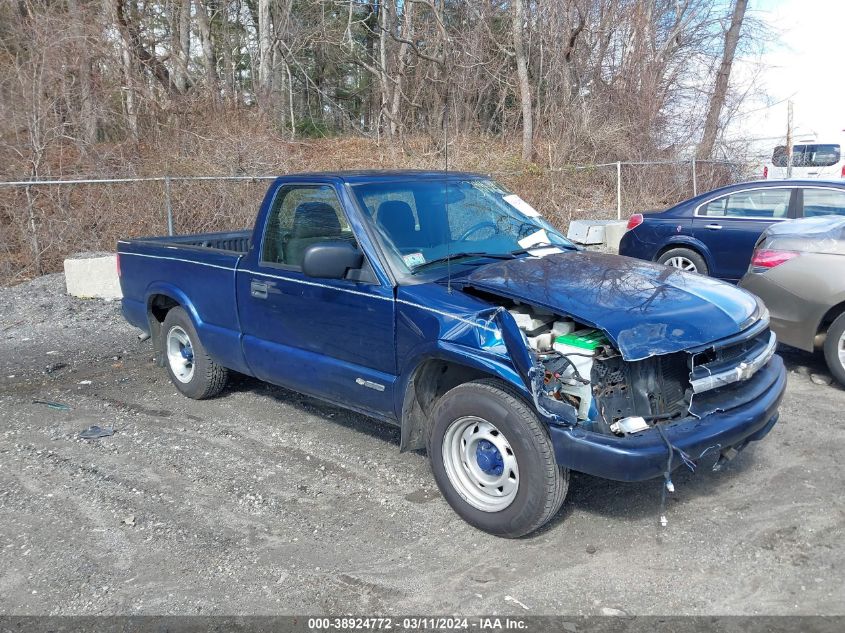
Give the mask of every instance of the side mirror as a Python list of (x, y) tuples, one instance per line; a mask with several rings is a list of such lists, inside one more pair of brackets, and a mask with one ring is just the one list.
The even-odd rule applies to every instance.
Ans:
[(348, 271), (361, 268), (363, 261), (363, 255), (356, 245), (347, 241), (326, 241), (310, 245), (304, 251), (302, 263), (302, 270), (305, 275), (311, 277), (333, 279), (342, 279), (346, 277)]

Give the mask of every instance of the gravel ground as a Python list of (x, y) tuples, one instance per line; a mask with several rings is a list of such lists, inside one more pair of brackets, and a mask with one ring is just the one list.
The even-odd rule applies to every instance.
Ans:
[[(513, 614), (845, 614), (845, 514), (841, 500), (845, 474), (839, 463), (845, 451), (845, 390), (823, 384), (826, 374), (817, 357), (788, 351), (789, 385), (780, 422), (765, 440), (748, 448), (719, 475), (702, 466), (697, 474), (677, 473), (667, 529), (656, 528), (660, 483), (619, 484), (576, 474), (561, 514), (541, 533), (519, 540), (501, 540), (472, 529), (453, 513), (436, 490), (423, 454), (398, 454), (398, 431), (366, 418), (247, 378), (237, 378), (218, 399), (196, 403), (179, 395), (152, 361), (153, 352), (121, 318), (118, 303), (65, 297), (63, 275), (50, 275), (15, 288), (0, 288), (0, 612), (22, 614), (508, 613)], [(91, 425), (114, 426), (114, 435), (95, 441), (78, 440), (78, 432)], [(57, 410), (32, 400), (60, 401), (71, 409)]]

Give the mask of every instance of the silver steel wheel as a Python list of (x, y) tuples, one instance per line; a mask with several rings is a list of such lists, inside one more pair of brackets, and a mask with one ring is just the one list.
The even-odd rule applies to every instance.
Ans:
[(665, 265), (683, 270), (689, 272), (699, 272), (694, 262), (682, 256), (674, 256), (665, 261)]
[(507, 439), (492, 423), (474, 416), (466, 416), (451, 422), (445, 433), (442, 445), (442, 456), (446, 473), (452, 486), (468, 504), (484, 512), (496, 512), (506, 509), (513, 501), (519, 488), (519, 472), (516, 458)]
[(173, 374), (180, 382), (185, 383), (190, 382), (194, 374), (194, 361), (192, 345), (190, 339), (184, 329), (179, 326), (174, 326), (167, 332), (166, 345), (167, 358), (171, 370)]
[(845, 332), (842, 333), (837, 344), (838, 359), (843, 368), (845, 368)]

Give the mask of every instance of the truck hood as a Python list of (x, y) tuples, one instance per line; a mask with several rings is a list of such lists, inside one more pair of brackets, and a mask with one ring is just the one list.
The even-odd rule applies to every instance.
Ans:
[(633, 361), (701, 346), (738, 333), (757, 320), (761, 310), (756, 299), (747, 292), (729, 284), (696, 274), (640, 260), (614, 255), (582, 251), (501, 261), (478, 268), (467, 277), (467, 287), (548, 309), (604, 331), (626, 360)]

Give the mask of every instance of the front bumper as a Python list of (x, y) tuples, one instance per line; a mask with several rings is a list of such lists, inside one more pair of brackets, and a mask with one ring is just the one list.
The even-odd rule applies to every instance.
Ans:
[[(723, 410), (717, 410), (699, 418), (691, 417), (668, 424), (663, 427), (670, 442), (695, 460), (707, 453), (717, 453), (732, 447), (742, 447), (748, 442), (762, 439), (778, 420), (778, 408), (786, 388), (786, 373), (781, 357), (775, 356), (754, 376), (754, 397), (746, 402)], [(667, 447), (657, 430), (653, 428), (628, 437), (619, 437), (590, 432), (577, 427), (549, 425), (550, 433), (558, 465), (577, 471), (617, 481), (638, 481), (661, 476), (665, 469), (668, 456)], [(725, 408), (737, 395), (733, 394), (725, 398)], [(676, 466), (682, 462), (677, 457), (673, 461)]]

